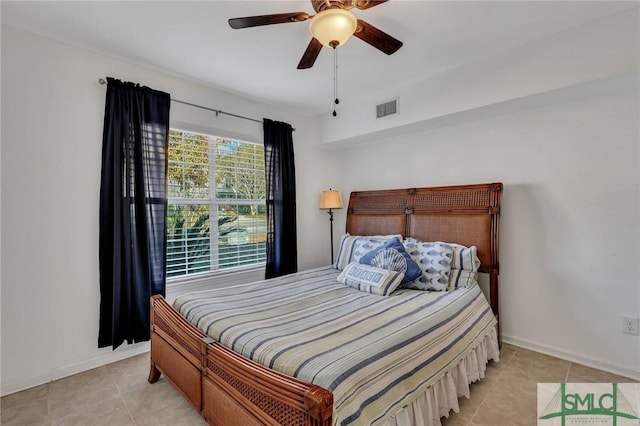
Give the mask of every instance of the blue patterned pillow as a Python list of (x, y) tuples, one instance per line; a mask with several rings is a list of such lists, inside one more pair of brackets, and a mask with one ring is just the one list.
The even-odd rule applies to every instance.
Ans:
[(413, 260), (418, 264), (421, 271), (421, 275), (413, 281), (402, 285), (403, 288), (407, 288), (421, 290), (442, 291), (447, 290), (450, 284), (450, 279), (451, 267), (453, 262), (454, 248), (449, 244), (438, 242), (423, 242), (413, 239), (407, 239), (403, 244)]
[(366, 292), (383, 296), (387, 296), (393, 292), (400, 284), (405, 275), (401, 272), (393, 271), (353, 262), (348, 264), (340, 274), (337, 279), (337, 281), (353, 288)]
[(401, 238), (400, 234), (394, 235), (386, 235), (364, 236), (351, 235), (347, 233), (342, 236), (334, 268), (342, 271), (350, 262), (359, 262), (360, 258), (372, 250), (383, 245), (393, 238)]
[(406, 252), (405, 248), (399, 238), (395, 237), (385, 244), (369, 252), (360, 258), (360, 263), (369, 265), (384, 269), (401, 272), (405, 275), (402, 283), (406, 283), (414, 280), (420, 276), (422, 272), (419, 266), (412, 259), (410, 255)]

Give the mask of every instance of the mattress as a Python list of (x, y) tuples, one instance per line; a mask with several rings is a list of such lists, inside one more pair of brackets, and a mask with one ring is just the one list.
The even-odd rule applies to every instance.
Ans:
[(339, 271), (329, 267), (322, 267), (270, 280), (186, 294), (175, 299), (174, 307), (189, 321), (212, 338), (229, 348), (269, 368), (323, 387), (334, 394), (334, 425), (382, 424), (415, 400), (472, 352), (493, 330), (497, 322), (479, 286), (447, 292), (428, 292), (412, 290), (398, 290), (386, 297), (363, 292), (336, 282)]

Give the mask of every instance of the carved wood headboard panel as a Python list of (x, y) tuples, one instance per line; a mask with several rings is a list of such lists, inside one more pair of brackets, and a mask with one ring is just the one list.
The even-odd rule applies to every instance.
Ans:
[(481, 262), (480, 272), (490, 274), (490, 304), (497, 317), (499, 313), (498, 286), (499, 262), (499, 221), (502, 191), (503, 187), (502, 183), (491, 183), (455, 186), (351, 192), (347, 214), (346, 230), (353, 235), (400, 234), (406, 237), (412, 237), (425, 241), (441, 241), (461, 244), (467, 246), (475, 245), (478, 249), (478, 256)]

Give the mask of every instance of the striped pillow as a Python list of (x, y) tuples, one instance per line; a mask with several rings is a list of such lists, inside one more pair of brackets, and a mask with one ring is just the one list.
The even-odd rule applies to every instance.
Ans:
[(360, 258), (371, 251), (386, 244), (390, 239), (398, 237), (401, 241), (402, 237), (400, 234), (394, 235), (357, 236), (347, 233), (342, 236), (336, 261), (334, 267), (339, 270), (343, 270), (350, 262), (359, 262)]
[(467, 247), (459, 244), (449, 243), (453, 248), (453, 256), (451, 268), (450, 281), (447, 290), (453, 290), (459, 288), (468, 288), (476, 284), (477, 284), (477, 273), (480, 266), (480, 261), (477, 255), (477, 247), (473, 246)]
[(382, 296), (389, 296), (400, 284), (404, 277), (404, 273), (390, 270), (383, 269), (368, 265), (352, 262), (347, 265), (336, 280), (341, 283), (361, 291)]

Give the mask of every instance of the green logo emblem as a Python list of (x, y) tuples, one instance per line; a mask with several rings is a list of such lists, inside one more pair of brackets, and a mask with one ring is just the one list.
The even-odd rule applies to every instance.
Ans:
[(611, 418), (613, 426), (617, 426), (617, 422), (619, 418), (635, 420), (639, 419), (636, 413), (624, 394), (620, 391), (617, 383), (612, 384), (611, 392), (585, 392), (581, 393), (577, 392), (567, 392), (567, 387), (566, 383), (561, 383), (559, 388), (545, 408), (539, 418), (541, 421), (558, 417), (561, 419), (561, 425), (565, 426), (567, 417), (576, 416), (580, 416), (581, 418), (572, 419), (572, 423), (593, 423), (594, 420), (592, 416), (607, 416)]

